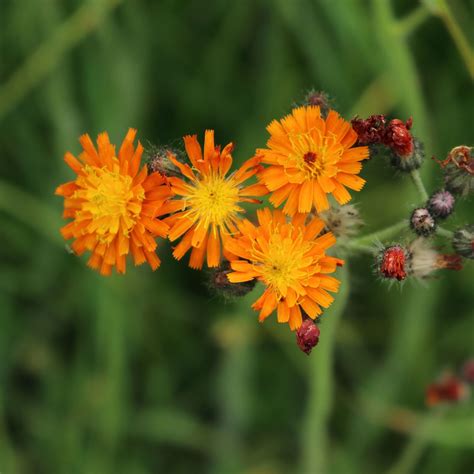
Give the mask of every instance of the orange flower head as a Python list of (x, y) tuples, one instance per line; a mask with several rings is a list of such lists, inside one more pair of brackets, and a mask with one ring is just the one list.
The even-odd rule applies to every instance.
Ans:
[(173, 192), (179, 198), (171, 202), (177, 212), (165, 220), (170, 226), (169, 238), (172, 242), (182, 236), (181, 240), (174, 250), (173, 255), (178, 261), (192, 248), (189, 266), (195, 269), (201, 269), (206, 256), (208, 267), (218, 267), (221, 257), (221, 252), (228, 257), (225, 245), (226, 240), (238, 230), (236, 226), (240, 215), (244, 210), (238, 205), (242, 202), (261, 202), (252, 196), (262, 196), (269, 192), (263, 184), (254, 184), (243, 188), (242, 183), (261, 170), (259, 158), (250, 158), (236, 171), (226, 176), (232, 164), (232, 142), (222, 150), (214, 145), (214, 131), (208, 129), (205, 133), (204, 150), (202, 150), (196, 135), (184, 137), (185, 149), (193, 167), (179, 162), (173, 154), (169, 155), (171, 161), (176, 165), (187, 180), (176, 177), (169, 178)]
[(227, 248), (236, 258), (231, 261), (232, 273), (227, 274), (229, 281), (233, 283), (249, 281), (255, 279), (260, 280), (266, 287), (262, 295), (251, 307), (260, 311), (259, 320), (263, 321), (277, 308), (278, 323), (289, 323), (291, 330), (297, 330), (302, 324), (302, 310), (313, 320), (322, 313), (321, 307), (327, 308), (334, 299), (327, 291), (338, 292), (339, 281), (328, 274), (333, 273), (338, 265), (343, 265), (343, 261), (325, 254), (325, 250), (334, 244), (336, 240), (331, 232), (320, 234), (324, 227), (323, 221), (315, 216), (306, 224), (307, 214), (297, 214), (288, 222), (282, 211), (265, 208), (257, 211), (259, 225), (255, 226), (246, 219), (239, 223), (240, 235), (228, 241)]
[(110, 275), (114, 266), (118, 273), (126, 273), (126, 257), (130, 252), (137, 266), (147, 261), (154, 271), (161, 263), (155, 252), (157, 246), (155, 237), (167, 237), (168, 225), (156, 218), (169, 212), (167, 200), (171, 195), (171, 190), (164, 177), (157, 173), (148, 174), (146, 165), (140, 169), (143, 147), (139, 142), (136, 148), (133, 143), (137, 131), (130, 128), (117, 154), (106, 133), (101, 133), (97, 138), (97, 149), (87, 134), (81, 136), (80, 140), (83, 150), (78, 159), (67, 151), (64, 159), (77, 176), (75, 180), (61, 185), (56, 189), (56, 194), (64, 197), (64, 217), (74, 219), (60, 230), (65, 239), (75, 239), (71, 246), (75, 254), (82, 255), (87, 249), (92, 254), (88, 262), (89, 266), (100, 271), (101, 275)]
[(359, 137), (350, 124), (342, 119), (336, 111), (330, 110), (326, 119), (322, 118), (319, 106), (307, 106), (294, 109), (291, 114), (279, 121), (274, 120), (267, 128), (270, 135), (266, 149), (257, 149), (257, 155), (262, 157), (262, 163), (270, 164), (259, 175), (260, 181), (265, 184), (271, 193), (270, 201), (276, 208), (286, 201), (282, 211), (291, 217), (297, 213), (308, 213), (314, 208), (319, 212), (329, 209), (327, 194), (331, 193), (339, 204), (345, 204), (352, 198), (346, 188), (358, 191), (362, 189), (366, 181), (358, 176), (362, 166), (360, 162), (369, 157), (369, 151), (367, 146), (353, 147)]

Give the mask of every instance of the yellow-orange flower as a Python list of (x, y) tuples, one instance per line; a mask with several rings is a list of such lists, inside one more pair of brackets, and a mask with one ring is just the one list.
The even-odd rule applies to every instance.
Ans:
[(313, 320), (322, 313), (321, 307), (327, 308), (334, 299), (327, 291), (338, 292), (339, 281), (328, 274), (333, 273), (338, 265), (343, 265), (343, 261), (325, 254), (325, 250), (337, 241), (332, 233), (320, 234), (324, 227), (324, 223), (318, 217), (314, 217), (306, 224), (307, 215), (297, 213), (289, 222), (281, 210), (271, 211), (265, 208), (257, 211), (259, 225), (255, 226), (246, 219), (237, 224), (241, 233), (238, 237), (230, 239), (227, 243), (228, 250), (238, 258), (231, 261), (232, 272), (227, 275), (231, 283), (243, 282), (257, 279), (266, 286), (264, 293), (251, 307), (260, 311), (259, 320), (263, 321), (277, 308), (278, 323), (289, 323), (291, 330), (298, 329), (302, 323), (302, 310)]
[(345, 204), (352, 198), (346, 188), (359, 191), (366, 181), (358, 176), (362, 166), (360, 161), (369, 157), (368, 146), (353, 147), (358, 138), (350, 123), (343, 120), (335, 110), (330, 110), (326, 119), (322, 118), (319, 106), (308, 106), (294, 109), (291, 114), (279, 121), (273, 120), (266, 129), (271, 135), (267, 143), (268, 148), (256, 150), (262, 158), (262, 163), (270, 164), (259, 176), (260, 181), (266, 185), (271, 193), (270, 201), (276, 208), (285, 201), (283, 212), (291, 216), (297, 213), (308, 213), (315, 207), (318, 213), (329, 208), (327, 194), (331, 193), (339, 204)]
[(237, 232), (236, 224), (244, 211), (238, 204), (242, 202), (260, 202), (250, 196), (261, 196), (269, 192), (264, 185), (258, 183), (242, 188), (242, 183), (254, 175), (261, 169), (259, 165), (260, 158), (248, 159), (238, 170), (226, 177), (232, 163), (232, 143), (227, 144), (222, 151), (214, 145), (214, 131), (206, 130), (203, 151), (195, 135), (183, 137), (186, 151), (193, 167), (179, 162), (171, 152), (169, 157), (188, 181), (175, 177), (169, 178), (174, 195), (182, 197), (171, 202), (175, 209), (180, 211), (165, 220), (170, 226), (169, 239), (173, 241), (183, 236), (173, 253), (174, 257), (179, 260), (192, 248), (189, 264), (191, 268), (201, 269), (206, 255), (208, 268), (219, 266), (222, 250), (226, 256), (225, 242), (231, 234)]
[(97, 150), (88, 134), (80, 136), (80, 140), (83, 150), (78, 159), (67, 151), (64, 159), (77, 176), (75, 180), (61, 185), (55, 190), (57, 194), (65, 197), (63, 218), (74, 219), (60, 230), (65, 239), (75, 239), (71, 246), (76, 254), (81, 255), (88, 249), (92, 254), (87, 264), (104, 275), (110, 275), (114, 266), (119, 274), (126, 272), (126, 257), (130, 252), (134, 259), (135, 265), (139, 265), (147, 261), (154, 271), (161, 263), (155, 252), (157, 245), (155, 240), (156, 236), (167, 237), (168, 225), (156, 218), (169, 212), (167, 200), (171, 195), (171, 190), (165, 179), (158, 173), (148, 174), (146, 165), (140, 169), (143, 147), (139, 142), (136, 148), (133, 143), (137, 131), (130, 128), (117, 154), (106, 133), (101, 133), (97, 140)]

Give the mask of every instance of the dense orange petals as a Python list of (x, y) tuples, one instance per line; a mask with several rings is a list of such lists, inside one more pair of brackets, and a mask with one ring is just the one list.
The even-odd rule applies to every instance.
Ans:
[(170, 226), (169, 239), (174, 241), (181, 237), (182, 239), (174, 249), (173, 256), (179, 260), (191, 249), (190, 267), (200, 269), (206, 261), (208, 267), (217, 267), (220, 263), (222, 254), (229, 258), (231, 253), (224, 245), (229, 237), (237, 232), (237, 225), (240, 216), (244, 211), (239, 204), (243, 202), (260, 203), (256, 198), (269, 193), (265, 185), (258, 183), (244, 187), (242, 183), (261, 171), (260, 158), (251, 158), (232, 174), (226, 176), (231, 167), (233, 144), (226, 145), (222, 150), (214, 142), (214, 131), (206, 130), (203, 150), (198, 141), (196, 135), (184, 137), (185, 148), (192, 166), (178, 162), (177, 156), (171, 155), (170, 158), (183, 175), (183, 179), (176, 177), (169, 178), (172, 191), (178, 198), (166, 206), (172, 206), (176, 202), (175, 209), (181, 211), (166, 218), (165, 222)]
[(165, 178), (157, 173), (148, 174), (146, 166), (140, 169), (143, 148), (140, 143), (135, 147), (133, 142), (137, 131), (130, 128), (117, 154), (106, 132), (99, 134), (97, 141), (97, 149), (87, 134), (81, 136), (80, 140), (83, 150), (78, 159), (69, 152), (65, 154), (65, 161), (77, 175), (75, 180), (59, 186), (55, 193), (64, 197), (64, 217), (73, 219), (60, 230), (65, 239), (74, 239), (71, 248), (80, 255), (87, 251), (92, 252), (87, 265), (105, 275), (110, 275), (114, 266), (118, 273), (126, 273), (126, 257), (130, 252), (135, 264), (139, 265), (147, 261), (153, 270), (159, 267), (160, 261), (155, 252), (156, 246), (156, 237), (167, 237), (169, 226), (155, 217), (166, 213), (167, 200), (171, 197), (171, 189)]
[(357, 176), (362, 168), (361, 161), (369, 157), (368, 147), (353, 147), (357, 140), (357, 135), (348, 122), (341, 118), (337, 112), (330, 110), (326, 119), (321, 118), (320, 108), (316, 106), (294, 108), (291, 114), (278, 121), (272, 121), (267, 128), (270, 135), (266, 149), (258, 149), (256, 155), (262, 158), (262, 163), (270, 165), (258, 174), (259, 180), (271, 191), (270, 201), (276, 208), (286, 201), (282, 212), (291, 216), (298, 212), (309, 212), (314, 208), (318, 213), (329, 208), (328, 193), (332, 195), (341, 205), (352, 199), (346, 187), (358, 192), (366, 182)]
[[(236, 256), (230, 263), (232, 271), (227, 275), (231, 284), (257, 279), (265, 284), (265, 291), (251, 307), (258, 311), (261, 322), (277, 309), (277, 322), (288, 323), (292, 330), (298, 329), (302, 323), (303, 317), (317, 318), (328, 305), (332, 304), (333, 298), (327, 291), (337, 292), (339, 288), (339, 281), (327, 273), (333, 273), (338, 265), (344, 262), (334, 257), (326, 256), (325, 250), (336, 242), (332, 233), (320, 233), (325, 225), (318, 217), (308, 218), (306, 214), (297, 213), (289, 222), (282, 211), (265, 208), (257, 210), (258, 227), (243, 219), (238, 225), (240, 232), (236, 237), (230, 238), (226, 246)], [(285, 126), (292, 126), (291, 122)]]

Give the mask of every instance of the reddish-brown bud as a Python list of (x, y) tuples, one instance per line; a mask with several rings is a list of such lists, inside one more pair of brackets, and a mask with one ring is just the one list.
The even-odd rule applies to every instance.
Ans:
[(458, 402), (467, 398), (469, 394), (469, 388), (461, 379), (451, 374), (445, 374), (439, 381), (429, 385), (426, 390), (426, 404), (429, 406), (435, 406), (444, 403), (449, 403)]
[(319, 340), (320, 332), (319, 328), (310, 318), (306, 318), (303, 322), (299, 329), (297, 330), (296, 335), (296, 339), (298, 347), (304, 352), (309, 355), (314, 347), (318, 344)]
[(410, 225), (414, 232), (419, 235), (426, 237), (432, 234), (436, 229), (436, 223), (434, 218), (431, 214), (429, 210), (425, 208), (416, 208), (413, 212), (410, 218)]
[(379, 268), (381, 275), (388, 279), (396, 279), (399, 281), (404, 280), (407, 276), (407, 272), (406, 268), (407, 262), (407, 250), (398, 244), (384, 249), (383, 249), (379, 257)]
[(384, 115), (373, 115), (365, 119), (354, 118), (351, 122), (353, 129), (358, 135), (358, 143), (361, 145), (369, 145), (383, 142), (383, 138), (385, 131), (386, 120)]
[(391, 120), (385, 130), (383, 139), (383, 143), (390, 148), (397, 154), (402, 157), (408, 156), (412, 154), (414, 150), (414, 143), (412, 135), (409, 130), (412, 125), (412, 120), (411, 118), (405, 123), (398, 119)]

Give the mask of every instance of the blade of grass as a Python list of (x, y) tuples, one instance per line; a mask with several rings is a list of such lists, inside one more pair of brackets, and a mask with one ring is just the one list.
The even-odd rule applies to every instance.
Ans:
[(4, 117), (58, 64), (67, 52), (98, 27), (109, 12), (119, 4), (122, 0), (104, 0), (97, 2), (85, 2), (43, 43), (37, 49), (12, 75), (0, 89), (0, 120)]
[(334, 359), (336, 335), (338, 324), (346, 306), (349, 295), (349, 272), (346, 264), (338, 276), (341, 281), (341, 286), (333, 304), (325, 313), (324, 320), (321, 325), (321, 339), (318, 345), (310, 356), (311, 358), (308, 375), (309, 379), (309, 389), (307, 405), (304, 414), (301, 444), (302, 444), (301, 472), (305, 474), (313, 474), (317, 472), (321, 474), (330, 472), (329, 468), (330, 458), (328, 431), (328, 425), (332, 410), (335, 385), (334, 374)]

